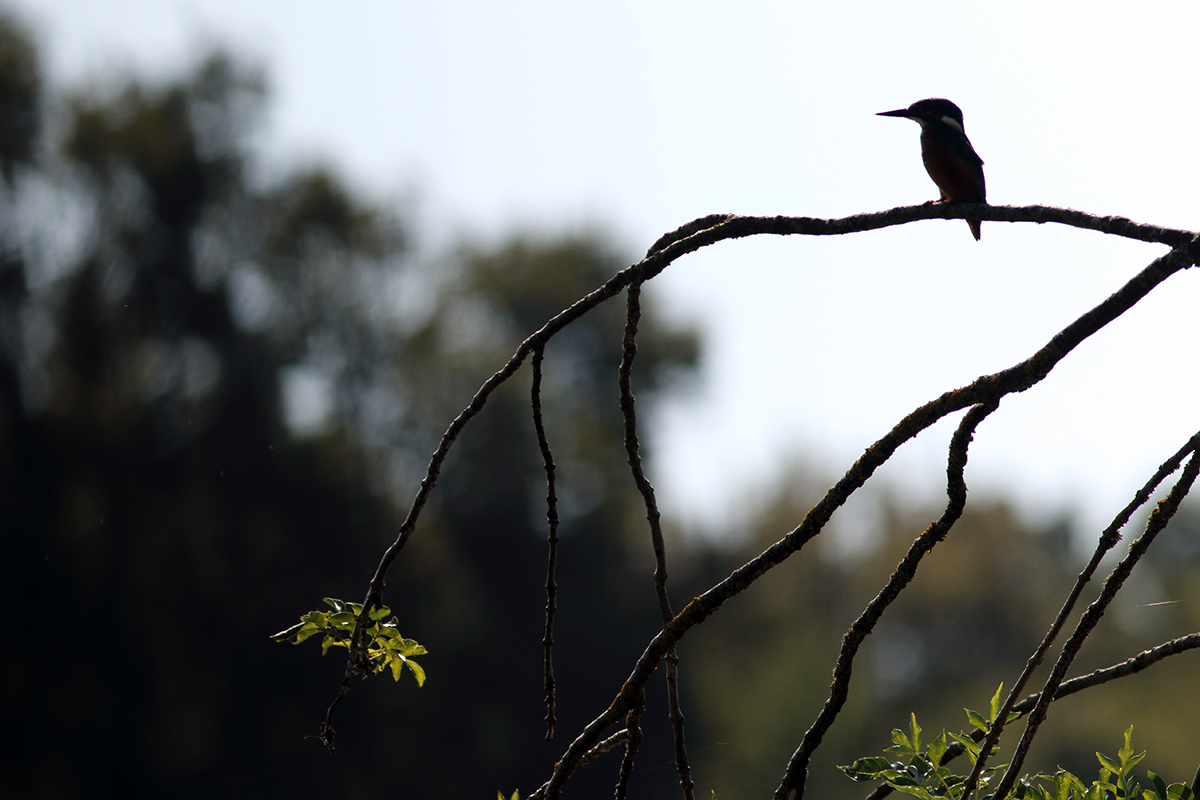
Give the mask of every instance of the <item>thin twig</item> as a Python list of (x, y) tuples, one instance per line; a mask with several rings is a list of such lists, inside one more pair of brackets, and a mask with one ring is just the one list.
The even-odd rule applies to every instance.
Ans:
[(967, 491), (964, 475), (969, 449), (975, 430), (998, 406), (998, 400), (974, 406), (964, 417), (951, 439), (947, 468), (947, 505), (941, 517), (930, 525), (913, 543), (883, 588), (846, 632), (834, 670), (830, 696), (790, 760), (774, 796), (775, 800), (787, 800), (794, 792), (798, 800), (803, 797), (808, 765), (812, 755), (841, 710), (848, 696), (854, 659), (860, 647), (886, 609), (913, 580), (922, 558), (943, 541), (966, 507)]
[(1102, 533), (1091, 559), (1078, 576), (1072, 590), (1040, 644), (1027, 661), (1025, 667), (993, 721), (980, 749), (980, 754), (962, 789), (962, 798), (970, 798), (982, 774), (988, 759), (1007, 723), (1008, 714), (1034, 672), (1038, 668), (1066, 622), (1083, 590), (1097, 569), (1104, 555), (1119, 542), (1121, 531), (1137, 509), (1147, 502), (1163, 480), (1178, 469), (1187, 455), (1200, 447), (1200, 431), (1159, 468), (1156, 472), (1141, 488)]
[[(1058, 700), (1075, 693), (1120, 678), (1135, 674), (1170, 656), (1194, 649), (1200, 648), (1200, 633), (1193, 633), (1169, 641), (1138, 654), (1123, 662), (1106, 668), (1099, 669), (1087, 674), (1064, 682), (1055, 692), (1054, 699)], [(1033, 693), (1013, 707), (1013, 711), (1023, 714), (1027, 713), (1035, 707), (1042, 693)]]
[[(580, 766), (585, 766), (599, 756), (605, 754), (619, 745), (628, 741), (630, 734), (629, 729), (623, 729), (602, 741), (589, 750), (582, 758)], [(545, 787), (543, 786), (530, 795), (526, 800), (543, 800)]]
[(594, 746), (584, 757), (584, 764), (588, 763), (600, 755), (608, 752), (624, 742), (628, 739), (629, 733), (628, 729), (623, 729)]
[[(665, 545), (654, 489), (644, 472), (640, 456), (635, 401), (631, 385), (632, 366), (637, 350), (636, 338), (640, 316), (640, 302), (641, 282), (634, 282), (627, 288), (627, 315), (623, 338), (623, 355), (618, 374), (620, 405), (624, 421), (624, 439), (628, 462), (636, 486), (643, 499), (650, 531), (656, 567), (654, 574), (655, 587), (662, 621), (665, 626), (674, 617), (667, 589), (668, 574)], [(692, 780), (685, 739), (684, 718), (680, 705), (678, 687), (678, 657), (676, 648), (671, 648), (666, 657), (666, 678), (668, 691), (669, 717), (673, 732), (675, 763), (684, 800), (693, 800), (694, 784)]]
[(645, 709), (645, 696), (643, 692), (638, 701), (628, 712), (626, 722), (626, 750), (620, 767), (617, 784), (614, 793), (615, 800), (623, 800), (627, 796), (628, 782), (631, 775), (635, 759), (642, 737), (640, 726), (640, 719)]
[(557, 530), (559, 522), (555, 484), (555, 464), (544, 428), (540, 397), (544, 346), (539, 346), (534, 349), (531, 361), (532, 374), (531, 391), (531, 402), (534, 425), (546, 475), (547, 487), (548, 556), (545, 588), (547, 600), (545, 609), (546, 621), (543, 643), (544, 651), (544, 687), (547, 712), (545, 720), (547, 724), (546, 741), (553, 741), (555, 722), (555, 683), (552, 658), (554, 617), (555, 617), (557, 588), (555, 578), (558, 538)]
[(1025, 757), (1040, 726), (1047, 714), (1050, 703), (1076, 655), (1137, 563), (1156, 537), (1172, 518), (1200, 472), (1200, 454), (1193, 452), (1179, 479), (1166, 498), (1159, 502), (1151, 514), (1144, 533), (1130, 545), (1128, 553), (1109, 575), (1099, 595), (1085, 611), (1059, 657), (1041, 693), (1041, 697), (1030, 714), (1024, 731), (1009, 765), (992, 797), (1004, 799), (1015, 783)]

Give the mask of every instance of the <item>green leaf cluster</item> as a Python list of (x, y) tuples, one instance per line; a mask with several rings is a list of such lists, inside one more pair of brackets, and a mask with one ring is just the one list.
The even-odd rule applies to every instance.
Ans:
[[(926, 800), (937, 798), (960, 799), (966, 775), (958, 775), (945, 766), (952, 748), (966, 753), (972, 767), (978, 759), (981, 746), (967, 735), (943, 732), (922, 748), (922, 729), (912, 714), (909, 735), (896, 728), (892, 734), (893, 745), (886, 750), (900, 759), (892, 761), (884, 757), (860, 758), (850, 765), (840, 767), (845, 774), (857, 781), (882, 780), (896, 789)], [(1001, 685), (991, 699), (989, 717), (967, 708), (966, 713), (972, 726), (986, 732), (998, 713), (1003, 686)], [(984, 788), (1005, 765), (1001, 764), (987, 768), (980, 778), (980, 789)]]
[(1167, 784), (1163, 778), (1150, 771), (1146, 773), (1152, 788), (1143, 791), (1132, 770), (1145, 758), (1146, 753), (1135, 754), (1132, 745), (1133, 729), (1131, 725), (1124, 733), (1123, 742), (1115, 759), (1096, 752), (1100, 767), (1098, 780), (1087, 786), (1076, 776), (1061, 769), (1052, 776), (1038, 775), (1022, 781), (1011, 795), (1022, 800), (1193, 800), (1193, 791), (1184, 783)]
[[(978, 758), (979, 745), (966, 736), (942, 733), (922, 748), (921, 729), (913, 714), (909, 734), (895, 728), (892, 735), (894, 745), (886, 750), (900, 757), (894, 761), (881, 756), (861, 758), (850, 765), (840, 767), (845, 774), (857, 781), (882, 780), (896, 789), (926, 800), (945, 798), (956, 800), (961, 797), (961, 787), (967, 776), (956, 774), (942, 763), (953, 743), (957, 743), (968, 753), (972, 763)], [(980, 782), (983, 787), (1004, 765), (997, 765), (986, 770)]]
[[(893, 746), (887, 749), (897, 761), (881, 756), (861, 758), (839, 769), (855, 781), (883, 781), (892, 788), (926, 800), (962, 800), (962, 788), (967, 776), (957, 774), (947, 767), (953, 748), (966, 753), (972, 768), (980, 755), (980, 744), (966, 735), (944, 732), (922, 747), (921, 729), (914, 714), (911, 718), (910, 733), (893, 730)], [(1123, 743), (1115, 759), (1096, 752), (1100, 767), (1098, 779), (1089, 786), (1071, 772), (1060, 769), (1052, 775), (1037, 774), (1023, 777), (1006, 797), (1014, 800), (1194, 800), (1192, 790), (1183, 783), (1168, 784), (1153, 772), (1146, 773), (1153, 788), (1143, 791), (1132, 770), (1145, 758), (1145, 752), (1136, 755), (1132, 747), (1132, 726), (1125, 731)], [(1003, 685), (991, 699), (989, 717), (966, 708), (966, 713), (972, 726), (985, 733), (997, 716)], [(980, 797), (990, 782), (1006, 765), (988, 767), (981, 776), (977, 792)], [(1019, 716), (1010, 712), (1009, 721)]]
[[(366, 630), (368, 641), (367, 653), (376, 674), (390, 668), (394, 680), (398, 681), (405, 667), (411, 672), (420, 687), (424, 685), (426, 675), (423, 669), (413, 658), (427, 653), (426, 649), (414, 640), (402, 637), (398, 629), (398, 619), (394, 616), (385, 620), (391, 613), (390, 607), (382, 606), (369, 611), (371, 624)], [(301, 622), (269, 637), (278, 642), (291, 641), (296, 644), (318, 635), (323, 635), (322, 656), (332, 647), (349, 648), (352, 636), (362, 611), (362, 604), (344, 602), (335, 598), (324, 598), (324, 602), (332, 608), (333, 612), (317, 610), (311, 611), (301, 617)]]

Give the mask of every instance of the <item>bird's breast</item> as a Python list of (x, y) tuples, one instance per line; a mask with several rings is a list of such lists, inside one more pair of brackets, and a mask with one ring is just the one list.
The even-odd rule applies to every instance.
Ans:
[(961, 143), (954, 140), (949, 131), (939, 132), (931, 127), (923, 128), (921, 139), (923, 160), (926, 170), (939, 189), (943, 200), (955, 200), (963, 202), (985, 202), (986, 193), (981, 161), (975, 153), (968, 140), (963, 135)]

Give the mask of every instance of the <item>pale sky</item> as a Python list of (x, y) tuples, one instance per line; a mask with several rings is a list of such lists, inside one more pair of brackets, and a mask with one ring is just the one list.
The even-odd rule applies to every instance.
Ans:
[[(50, 74), (62, 84), (125, 72), (177, 74), (215, 42), (255, 56), (268, 68), (273, 94), (265, 144), (280, 169), (316, 157), (342, 168), (356, 186), (380, 198), (419, 193), (430, 242), (461, 228), (493, 237), (516, 226), (539, 230), (602, 225), (635, 257), (663, 232), (710, 212), (831, 217), (922, 202), (938, 196), (921, 165), (916, 124), (874, 115), (931, 96), (947, 97), (963, 108), (967, 133), (984, 161), (990, 203), (1059, 205), (1173, 227), (1200, 229), (1200, 2), (827, 3), (773, 2), (376, 2), (296, 0), (21, 0), (11, 3), (39, 34)], [(680, 317), (703, 320), (708, 348), (703, 381), (691, 398), (664, 413), (652, 475), (669, 511), (692, 524), (721, 519), (787, 459), (819, 463), (838, 474), (909, 411), (944, 392), (1023, 360), (1166, 249), (1053, 225), (986, 223), (977, 244), (962, 221), (930, 221), (845, 237), (741, 240), (683, 258), (656, 281), (656, 296)], [(1091, 529), (1104, 524), (1156, 467), (1200, 427), (1200, 269), (1177, 276), (1067, 359), (1038, 388), (1007, 400), (977, 432), (966, 479), (977, 497), (1011, 491), (1033, 515), (1074, 509)], [(905, 493), (925, 497), (944, 483), (944, 454), (957, 417), (906, 445), (881, 476)]]

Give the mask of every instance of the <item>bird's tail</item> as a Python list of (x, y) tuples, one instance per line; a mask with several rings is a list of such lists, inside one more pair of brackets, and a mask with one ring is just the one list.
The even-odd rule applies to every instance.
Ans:
[(967, 218), (966, 220), (974, 237), (978, 241), (981, 237), (981, 220), (977, 218)]

